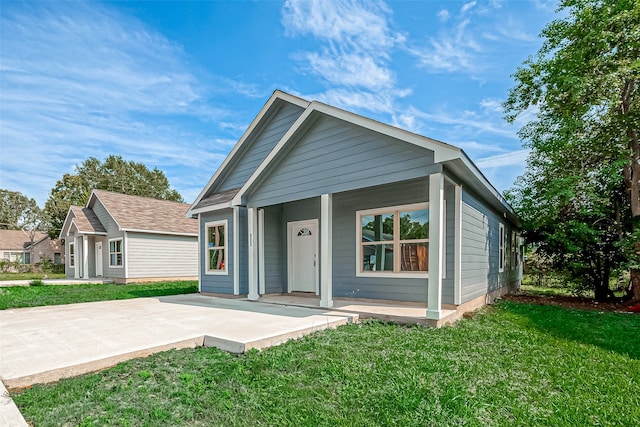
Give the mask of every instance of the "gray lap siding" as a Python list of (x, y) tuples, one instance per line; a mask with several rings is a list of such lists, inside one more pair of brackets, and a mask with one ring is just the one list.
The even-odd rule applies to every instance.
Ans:
[(273, 148), (285, 133), (302, 113), (303, 109), (294, 105), (288, 104), (283, 106), (277, 111), (260, 132), (255, 141), (249, 144), (244, 154), (226, 178), (217, 191), (223, 191), (241, 187)]
[[(504, 286), (513, 286), (519, 283), (520, 277), (520, 271), (519, 266), (512, 262), (511, 251), (511, 235), (515, 227), (498, 214), (481, 203), (477, 197), (467, 191), (462, 192), (462, 236), (461, 259), (462, 270), (461, 281), (461, 289), (462, 297), (461, 302), (465, 302), (499, 289)], [(499, 246), (500, 224), (503, 224), (507, 242), (504, 247), (505, 255), (504, 271), (499, 272)]]
[(335, 194), (333, 196), (333, 297), (346, 297), (425, 302), (427, 297), (428, 278), (390, 278), (356, 277), (356, 240), (357, 226), (356, 211), (424, 202), (428, 202), (429, 186), (428, 178), (395, 183), (382, 186)]
[[(237, 232), (232, 208), (224, 210), (201, 214), (199, 225), (201, 238), (199, 243), (200, 259), (200, 280), (201, 292), (209, 293), (234, 294), (234, 269), (237, 268), (234, 261), (234, 233)], [(226, 262), (227, 274), (207, 274), (206, 270), (208, 258), (206, 237), (207, 239), (206, 226), (207, 222), (227, 220), (227, 247)], [(246, 276), (247, 272), (243, 269), (241, 263), (239, 272), (240, 274), (240, 284), (248, 282)], [(241, 254), (240, 258), (246, 258), (246, 254)], [(241, 225), (244, 221), (240, 220)], [(246, 218), (243, 223), (246, 224)]]
[(342, 192), (416, 178), (436, 172), (429, 167), (441, 168), (433, 163), (433, 152), (359, 127), (334, 118), (322, 117), (291, 147), (286, 156), (260, 184), (249, 197), (248, 206), (255, 207), (271, 205), (320, 196), (321, 194)]

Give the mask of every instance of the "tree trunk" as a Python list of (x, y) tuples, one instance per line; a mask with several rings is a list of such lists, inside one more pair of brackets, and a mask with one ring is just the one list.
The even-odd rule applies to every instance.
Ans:
[[(625, 165), (624, 172), (625, 183), (629, 194), (630, 200), (632, 227), (632, 234), (640, 228), (640, 143), (638, 133), (638, 129), (631, 123), (627, 128), (628, 146), (630, 150), (630, 164)], [(634, 92), (637, 88), (637, 81), (629, 80), (624, 83), (622, 94), (622, 99), (620, 111), (623, 115), (629, 114), (631, 107), (631, 99)], [(633, 267), (630, 271), (630, 278), (633, 301), (640, 301), (640, 269)], [(640, 240), (633, 243), (636, 260), (640, 258)]]

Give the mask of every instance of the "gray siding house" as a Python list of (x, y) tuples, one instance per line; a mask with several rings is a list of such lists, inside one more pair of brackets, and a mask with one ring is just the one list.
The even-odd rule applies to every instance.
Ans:
[(460, 148), (369, 119), (316, 101), (310, 102), (276, 90), (189, 209), (188, 215), (199, 220), (200, 245), (199, 284), (202, 294), (248, 295), (250, 300), (258, 300), (262, 295), (301, 292), (320, 297), (320, 307), (333, 307), (333, 298), (353, 298), (425, 302), (427, 319), (442, 320), (445, 310), (481, 305), (519, 285), (521, 277), (519, 221), (513, 210)]
[(66, 273), (69, 278), (85, 279), (100, 277), (119, 283), (164, 280), (195, 280), (198, 275), (198, 221), (187, 217), (188, 204), (179, 203), (116, 193), (94, 189), (85, 207), (73, 206), (69, 210), (59, 237), (65, 240), (66, 264)]

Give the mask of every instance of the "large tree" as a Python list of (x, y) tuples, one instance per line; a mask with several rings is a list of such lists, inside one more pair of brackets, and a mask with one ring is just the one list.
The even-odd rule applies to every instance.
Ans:
[(59, 234), (69, 208), (73, 205), (85, 205), (92, 191), (98, 189), (170, 201), (183, 202), (182, 196), (175, 190), (170, 188), (169, 182), (164, 173), (157, 168), (149, 169), (143, 164), (125, 160), (120, 156), (110, 155), (103, 162), (92, 156), (75, 168), (75, 174), (66, 173), (51, 191), (44, 209), (51, 225), (49, 234), (53, 237)]
[[(527, 170), (509, 196), (525, 220), (529, 238), (556, 260), (556, 265), (575, 275), (591, 273), (604, 286), (611, 268), (624, 265), (629, 269), (634, 299), (640, 300), (640, 110), (638, 93), (640, 82), (640, 3), (636, 0), (562, 0), (558, 8), (562, 18), (552, 21), (542, 32), (544, 43), (537, 55), (526, 60), (514, 75), (516, 83), (505, 104), (508, 120), (513, 122), (524, 112), (536, 117), (521, 129), (519, 135), (531, 150)], [(601, 287), (597, 296), (602, 299), (606, 294)]]
[(41, 211), (35, 200), (19, 192), (13, 191), (6, 189), (0, 189), (0, 229), (13, 229), (15, 230), (27, 228), (38, 228), (41, 224)]
[(33, 246), (37, 232), (46, 228), (48, 224), (46, 222), (42, 211), (35, 200), (21, 193), (5, 189), (0, 189), (0, 229), (23, 230), (29, 239), (30, 245), (30, 259), (34, 260)]

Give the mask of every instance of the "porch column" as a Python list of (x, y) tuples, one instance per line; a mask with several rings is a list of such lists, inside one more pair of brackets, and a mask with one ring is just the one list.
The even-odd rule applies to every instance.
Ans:
[(76, 279), (80, 279), (80, 271), (81, 267), (80, 258), (79, 256), (81, 248), (80, 241), (81, 241), (79, 237), (75, 237), (73, 238), (74, 242), (74, 278)]
[(454, 239), (455, 237), (454, 250), (454, 304), (461, 305), (462, 292), (461, 288), (462, 284), (462, 265), (461, 261), (462, 243), (462, 187), (459, 185), (455, 185), (455, 212), (454, 216), (455, 228)]
[(83, 244), (82, 245), (82, 265), (83, 279), (89, 279), (88, 269), (88, 237), (87, 235), (83, 235), (82, 240)]
[(429, 176), (429, 252), (428, 256), (429, 268), (427, 307), (426, 318), (437, 320), (441, 318), (442, 288), (442, 256), (444, 240), (443, 207), (444, 209), (444, 177), (442, 173), (436, 173)]
[(249, 282), (248, 285), (249, 289), (248, 296), (248, 300), (259, 300), (258, 287), (258, 244), (257, 239), (258, 217), (256, 208), (248, 208), (248, 268), (248, 278)]
[(258, 240), (258, 285), (259, 295), (264, 295), (266, 291), (265, 290), (265, 268), (264, 245), (264, 209), (257, 209), (258, 217), (258, 228), (257, 232)]
[(321, 245), (320, 258), (320, 307), (329, 308), (333, 307), (332, 290), (332, 194), (322, 194), (321, 199), (320, 234)]

